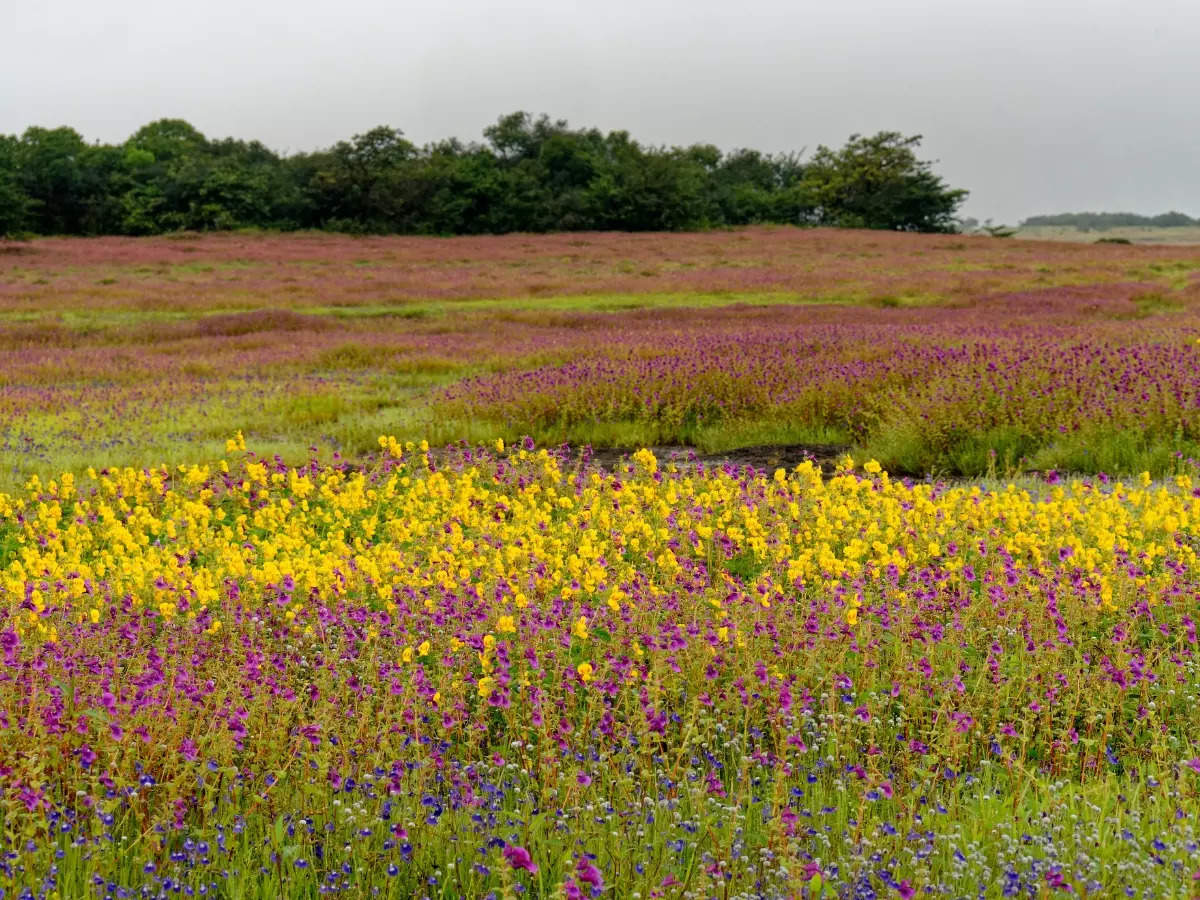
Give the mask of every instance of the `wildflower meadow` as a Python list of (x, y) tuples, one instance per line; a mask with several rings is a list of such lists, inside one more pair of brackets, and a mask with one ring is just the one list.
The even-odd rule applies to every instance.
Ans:
[[(0, 289), (0, 654), (0, 897), (11, 898), (793, 898), (1190, 897), (1200, 886), (1200, 681), (1197, 656), (1200, 534), (1200, 257), (1186, 247), (1052, 245), (974, 238), (762, 229), (698, 235), (356, 240), (319, 235), (35, 242), (7, 260)], [(738, 460), (738, 447), (776, 444), (806, 458), (766, 467)]]

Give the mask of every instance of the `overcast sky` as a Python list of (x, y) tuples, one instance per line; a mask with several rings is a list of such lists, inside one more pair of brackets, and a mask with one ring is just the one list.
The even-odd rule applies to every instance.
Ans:
[(922, 153), (952, 185), (972, 190), (964, 213), (1009, 222), (1038, 212), (1109, 210), (1200, 212), (1200, 0), (525, 0), (516, 3), (461, 0), (0, 0), (0, 132), (18, 133), (30, 125), (72, 125), (89, 140), (120, 141), (143, 123), (161, 117), (184, 117), (210, 137), (256, 138), (281, 151), (313, 150), (381, 123), (399, 127), (417, 144), (451, 135), (473, 140), (501, 113), (523, 108), (606, 130), (623, 129), (651, 144), (711, 143), (776, 151), (839, 145), (852, 133), (894, 130), (925, 135)]

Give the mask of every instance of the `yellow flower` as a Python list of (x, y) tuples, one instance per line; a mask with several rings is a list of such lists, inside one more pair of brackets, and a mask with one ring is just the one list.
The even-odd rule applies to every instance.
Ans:
[(586, 617), (580, 616), (574, 624), (572, 631), (573, 635), (583, 640), (587, 639), (589, 635), (588, 628), (588, 622)]
[(581, 662), (576, 668), (577, 673), (581, 681), (586, 683), (592, 680), (593, 676), (593, 666), (587, 662)]
[(652, 474), (656, 472), (658, 467), (657, 460), (653, 452), (648, 449), (644, 448), (633, 454), (633, 460), (648, 473)]

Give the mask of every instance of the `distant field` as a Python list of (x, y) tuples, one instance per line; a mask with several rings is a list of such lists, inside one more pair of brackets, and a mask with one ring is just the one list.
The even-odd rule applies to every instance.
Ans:
[(758, 444), (842, 445), (876, 457), (897, 472), (965, 474), (1033, 468), (1171, 472), (1179, 453), (1195, 453), (1197, 427), (1200, 248), (1092, 245), (866, 232), (764, 228), (737, 231), (662, 235), (591, 234), (440, 239), (217, 235), (145, 239), (51, 239), (3, 248), (0, 267), (0, 484), (91, 465), (211, 460), (229, 434), (240, 429), (263, 450), (306, 459), (310, 446), (354, 457), (372, 449), (379, 433), (437, 441), (521, 437), (609, 446), (687, 444), (711, 451)]
[(1103, 231), (1083, 230), (1072, 227), (1048, 226), (1021, 227), (1014, 236), (1021, 239), (1090, 242), (1106, 238), (1126, 239), (1139, 244), (1200, 244), (1200, 227), (1130, 228), (1115, 228)]

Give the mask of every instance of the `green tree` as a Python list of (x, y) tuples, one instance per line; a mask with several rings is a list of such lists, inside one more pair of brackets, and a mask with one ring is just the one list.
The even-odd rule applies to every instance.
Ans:
[(299, 194), (277, 155), (260, 143), (227, 139), (210, 143), (206, 150), (181, 159), (172, 169), (170, 197), (184, 228), (195, 230), (217, 230), (248, 227), (295, 228), (298, 222), (297, 210)]
[(83, 197), (85, 182), (84, 160), (89, 148), (77, 131), (68, 127), (52, 128), (30, 127), (22, 134), (18, 147), (17, 167), (22, 191), (29, 200), (29, 223), (32, 230), (42, 234), (75, 233), (80, 232), (84, 209)]
[(379, 232), (394, 231), (404, 217), (402, 171), (416, 156), (416, 147), (404, 138), (402, 131), (386, 126), (380, 126), (335, 145), (329, 152), (315, 155), (310, 172), (310, 180), (305, 187), (309, 203), (316, 205), (322, 225), (351, 230)]
[(19, 142), (17, 138), (6, 135), (0, 135), (0, 238), (10, 237), (24, 233), (28, 229), (30, 202), (22, 187), (18, 168)]
[(130, 234), (152, 234), (191, 227), (188, 212), (188, 203), (180, 175), (209, 152), (209, 142), (205, 136), (184, 119), (164, 118), (144, 125), (128, 138), (123, 146), (119, 177), (114, 180), (121, 185), (120, 209), (121, 231)]
[(854, 134), (838, 152), (822, 145), (805, 166), (804, 185), (813, 207), (815, 223), (834, 226), (944, 233), (955, 231), (955, 213), (969, 192), (950, 188), (932, 170), (932, 162), (918, 160), (914, 150), (922, 140), (920, 135), (906, 137), (897, 132), (881, 132), (871, 137)]
[(707, 197), (706, 161), (687, 150), (676, 148), (644, 148), (624, 132), (611, 132), (606, 138), (607, 166), (592, 186), (600, 214), (599, 227), (638, 231), (649, 230), (675, 230), (706, 225)]
[(752, 149), (739, 149), (723, 157), (712, 173), (713, 188), (719, 221), (728, 225), (740, 225), (776, 221), (776, 196), (792, 183), (777, 160), (771, 156)]
[(465, 145), (454, 138), (424, 147), (414, 162), (406, 168), (404, 177), (398, 185), (403, 192), (404, 214), (400, 227), (406, 232), (425, 234), (460, 234), (483, 233), (498, 230), (496, 217), (504, 201), (504, 174), (497, 156), (489, 148), (477, 145)]
[(207, 149), (208, 141), (202, 133), (185, 120), (174, 118), (163, 118), (147, 124), (138, 129), (126, 142), (126, 148), (137, 148), (153, 155), (154, 161), (165, 165)]

